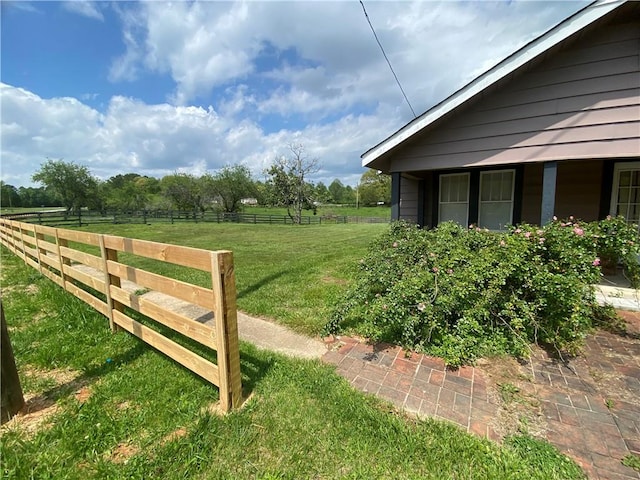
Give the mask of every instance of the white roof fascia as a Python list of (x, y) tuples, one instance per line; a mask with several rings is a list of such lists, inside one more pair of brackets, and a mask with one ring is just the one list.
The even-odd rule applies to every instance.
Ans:
[(374, 147), (361, 155), (363, 168), (376, 159), (465, 102), (535, 58), (615, 9), (628, 0), (597, 0), (557, 25), (472, 81), (445, 100), (420, 116)]

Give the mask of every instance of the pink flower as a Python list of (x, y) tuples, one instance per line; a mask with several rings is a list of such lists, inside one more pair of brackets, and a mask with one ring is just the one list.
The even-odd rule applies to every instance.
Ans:
[(426, 304), (421, 302), (417, 305), (417, 309), (421, 312), (425, 311), (426, 309)]
[(554, 215), (553, 217), (553, 221), (557, 221), (558, 219), (558, 217)]
[(584, 230), (581, 228), (576, 226), (573, 230), (574, 233), (579, 236), (583, 236), (584, 234)]
[(519, 228), (518, 228), (513, 232), (517, 234), (521, 233), (521, 229)]
[(437, 266), (436, 268), (435, 265), (432, 269), (432, 270), (434, 273), (438, 273), (439, 270)]
[(600, 264), (600, 258), (598, 257), (596, 257), (592, 263), (593, 266), (599, 266)]
[(531, 234), (531, 232), (525, 232), (524, 236), (526, 237), (524, 238), (530, 238)]
[(453, 274), (453, 270), (452, 269), (448, 269), (447, 272), (449, 274)]
[(395, 242), (391, 245), (395, 248), (398, 247), (398, 242)]
[(536, 233), (538, 235), (542, 235), (544, 233), (543, 230), (537, 230)]
[(500, 246), (504, 247), (505, 245), (506, 247), (506, 242), (503, 240), (500, 241)]
[(544, 237), (540, 237), (539, 239), (539, 243), (542, 244), (545, 242), (545, 238)]
[(573, 216), (569, 216), (569, 220), (572, 221), (574, 220), (574, 217)]
[(612, 218), (612, 216), (611, 215), (607, 215), (606, 220), (611, 220)]
[(435, 258), (436, 255), (434, 254), (436, 253), (430, 252), (429, 255), (431, 258)]

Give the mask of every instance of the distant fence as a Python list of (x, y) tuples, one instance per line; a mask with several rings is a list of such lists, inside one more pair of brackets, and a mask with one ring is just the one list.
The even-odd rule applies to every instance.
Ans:
[[(144, 211), (114, 212), (82, 211), (70, 213), (62, 211), (13, 213), (2, 215), (2, 218), (22, 221), (35, 224), (53, 226), (78, 226), (103, 223), (120, 224), (176, 223), (181, 222), (238, 223), (251, 224), (293, 224), (292, 219), (287, 215), (279, 215), (240, 213), (231, 213), (207, 211), (203, 212), (163, 210)], [(336, 215), (324, 216), (303, 216), (300, 224), (307, 225), (359, 223), (389, 223), (391, 219), (378, 217), (340, 216)]]
[[(221, 409), (225, 412), (240, 405), (242, 398), (237, 322), (235, 278), (232, 251), (213, 251), (120, 237), (61, 229), (19, 222), (0, 218), (0, 242), (29, 265), (106, 316), (114, 332), (120, 327), (139, 338), (213, 384), (219, 386)], [(117, 257), (120, 252), (210, 272), (212, 288), (206, 288), (156, 274), (127, 264)], [(216, 351), (217, 365), (136, 320), (128, 313), (128, 309), (138, 312), (144, 316)], [(158, 294), (160, 298), (167, 295), (187, 306), (195, 307), (196, 319), (186, 312), (157, 303)], [(92, 250), (100, 255), (85, 253)]]

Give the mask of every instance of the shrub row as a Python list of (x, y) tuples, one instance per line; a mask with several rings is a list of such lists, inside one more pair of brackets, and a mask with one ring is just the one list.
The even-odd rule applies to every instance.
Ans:
[(351, 329), (375, 341), (388, 341), (444, 358), (451, 365), (469, 364), (479, 357), (505, 353), (521, 356), (526, 354), (531, 343), (541, 344), (572, 353), (579, 349), (595, 318), (616, 316), (612, 309), (603, 309), (596, 304), (593, 285), (599, 281), (604, 256), (614, 262), (621, 261), (637, 282), (638, 229), (620, 217), (609, 217), (601, 222), (581, 223), (571, 218), (563, 222), (556, 219), (544, 227), (522, 224), (503, 233), (492, 232), (472, 226), (467, 229), (452, 223), (445, 223), (430, 231), (402, 222), (393, 223), (388, 231), (372, 243), (365, 258), (361, 260), (358, 279), (335, 310), (325, 329), (326, 333), (336, 333), (342, 328)]

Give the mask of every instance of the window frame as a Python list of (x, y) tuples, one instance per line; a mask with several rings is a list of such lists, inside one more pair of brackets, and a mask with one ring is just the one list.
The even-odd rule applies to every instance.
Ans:
[[(480, 171), (478, 190), (478, 226), (483, 227), (480, 222), (482, 215), (482, 207), (483, 203), (508, 203), (504, 200), (494, 201), (482, 201), (483, 176), (508, 172), (512, 173), (510, 198), (509, 202), (510, 206), (509, 213), (509, 221), (503, 225), (513, 224), (513, 218), (515, 203), (515, 196), (516, 178), (517, 174), (516, 169), (502, 169), (498, 170), (488, 170)], [(501, 231), (505, 229), (495, 230), (496, 231)]]
[[(612, 189), (609, 212), (613, 216), (617, 216), (617, 209), (620, 184), (620, 174), (625, 171), (640, 171), (640, 162), (619, 162), (615, 163), (613, 173), (613, 182)], [(626, 214), (624, 218), (628, 220)]]
[[(466, 224), (468, 224), (469, 216), (470, 205), (471, 181), (471, 176), (470, 172), (457, 172), (453, 173), (440, 174), (438, 181), (439, 182), (438, 189), (438, 220), (437, 225), (443, 223), (442, 217), (442, 213), (441, 208), (443, 204), (459, 204), (466, 203)], [(442, 202), (442, 183), (444, 177), (452, 177), (455, 176), (466, 176), (467, 192), (467, 198), (466, 202)]]

